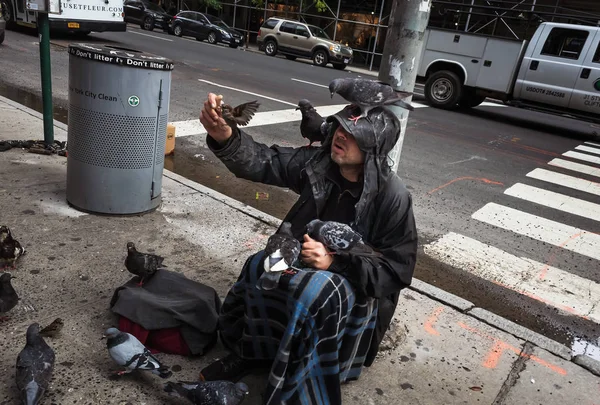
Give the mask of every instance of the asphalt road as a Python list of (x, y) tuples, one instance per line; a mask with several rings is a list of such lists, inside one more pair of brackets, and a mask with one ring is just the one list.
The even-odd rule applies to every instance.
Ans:
[[(600, 232), (600, 148), (583, 142), (600, 142), (598, 126), (561, 117), (489, 104), (466, 112), (439, 110), (424, 106), (411, 113), (398, 172), (412, 192), (422, 248), (415, 276), (470, 300), (501, 315), (563, 342), (573, 344), (575, 336), (597, 344), (599, 333), (595, 292), (600, 284), (600, 249), (596, 237)], [(301, 98), (307, 98), (318, 106), (344, 103), (338, 96), (331, 100), (325, 87), (332, 78), (356, 74), (247, 51), (132, 28), (126, 33), (92, 34), (85, 42), (103, 42), (153, 53), (173, 59), (177, 65), (172, 74), (170, 121), (196, 120), (200, 106), (208, 91), (221, 93), (231, 105), (257, 98), (261, 101), (260, 111), (277, 111), (289, 109)], [(166, 167), (244, 202), (281, 218), (296, 199), (290, 191), (239, 180), (229, 174), (204, 146), (204, 134), (177, 138), (176, 155), (165, 160)], [(39, 109), (39, 102), (32, 94), (39, 94), (39, 65), (36, 36), (26, 32), (7, 32), (5, 44), (0, 47), (0, 92)], [(67, 107), (68, 57), (65, 46), (73, 39), (63, 37), (52, 40), (53, 88), (56, 107)], [(248, 132), (259, 141), (284, 145), (302, 145), (297, 121), (248, 128)], [(586, 173), (564, 166), (561, 161), (586, 165)], [(268, 198), (257, 197), (257, 192), (268, 193)], [(65, 111), (58, 108), (58, 116), (64, 119)], [(424, 104), (423, 98), (417, 95), (414, 100)]]

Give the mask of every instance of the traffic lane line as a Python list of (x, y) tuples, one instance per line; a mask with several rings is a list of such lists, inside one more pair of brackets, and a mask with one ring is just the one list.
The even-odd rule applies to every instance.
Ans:
[(246, 94), (253, 95), (262, 98), (278, 102), (283, 104), (290, 105), (297, 108), (297, 103), (293, 103), (258, 93), (253, 92), (227, 85), (217, 83), (203, 79), (197, 79), (201, 82), (208, 84), (212, 86), (223, 88), (239, 92)]
[(164, 41), (173, 42), (173, 39), (163, 38), (157, 36), (144, 33), (135, 31), (131, 30), (133, 31), (128, 31), (131, 33), (148, 37), (158, 39)]

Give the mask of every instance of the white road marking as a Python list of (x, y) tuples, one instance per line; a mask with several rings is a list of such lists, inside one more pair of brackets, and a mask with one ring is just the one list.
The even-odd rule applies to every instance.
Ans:
[(563, 168), (574, 171), (598, 177), (600, 177), (600, 169), (590, 166), (561, 159), (556, 158), (551, 161), (547, 164), (557, 167)]
[(504, 194), (508, 195), (551, 208), (576, 215), (596, 221), (600, 221), (600, 205), (590, 202), (547, 190), (520, 183), (518, 183), (505, 190)]
[(513, 232), (540, 241), (566, 249), (573, 252), (599, 260), (600, 260), (600, 235), (521, 211), (494, 203), (489, 203), (473, 214), (472, 218)]
[(580, 145), (575, 148), (576, 150), (580, 150), (582, 151), (600, 155), (600, 149), (583, 145)]
[[(247, 126), (242, 128), (254, 127), (268, 125), (279, 124), (301, 120), (301, 113), (293, 109), (287, 109), (285, 110), (277, 110), (273, 111), (257, 112)], [(170, 123), (176, 127), (176, 137), (182, 137), (194, 135), (203, 135), (207, 132), (198, 119), (192, 120), (174, 122)], [(325, 117), (333, 114), (344, 108), (346, 104), (328, 105), (315, 107), (320, 114)]]
[(429, 256), (492, 282), (497, 283), (530, 297), (555, 307), (564, 312), (588, 318), (596, 322), (600, 322), (600, 284), (593, 281), (535, 261), (524, 257), (518, 257), (497, 248), (456, 233), (449, 233), (433, 243), (424, 246), (425, 253)]
[(312, 82), (298, 79), (294, 78), (291, 78), (292, 81), (301, 82), (299, 83), (309, 84), (315, 86), (324, 88), (328, 88), (328, 86)]
[(577, 152), (571, 151), (569, 151), (562, 154), (565, 156), (584, 161), (593, 163), (600, 164), (600, 157), (593, 156)]
[(600, 183), (598, 183), (575, 177), (539, 168), (536, 168), (526, 176), (543, 181), (570, 188), (592, 194), (600, 196)]
[(156, 36), (143, 33), (135, 31), (128, 31), (128, 32), (136, 34), (161, 40), (170, 42), (174, 42), (173, 41), (172, 39), (164, 38)]
[(201, 82), (207, 83), (207, 84), (239, 92), (252, 95), (263, 98), (278, 102), (296, 107), (297, 105), (298, 104), (291, 103), (286, 101), (260, 94), (233, 87), (228, 86), (216, 83), (203, 79), (197, 79)]
[(592, 142), (586, 141), (585, 144), (591, 145), (593, 146), (600, 147), (600, 144)]

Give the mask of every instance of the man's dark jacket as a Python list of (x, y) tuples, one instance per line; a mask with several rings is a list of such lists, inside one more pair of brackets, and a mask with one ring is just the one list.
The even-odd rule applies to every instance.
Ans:
[[(377, 324), (365, 365), (370, 366), (374, 360), (380, 343), (391, 322), (401, 289), (410, 285), (416, 261), (417, 245), (417, 231), (413, 215), (411, 195), (395, 173), (389, 173), (382, 184), (376, 185), (377, 191), (368, 202), (362, 201), (365, 210), (358, 211), (361, 201), (357, 205), (357, 220), (354, 226), (362, 235), (365, 242), (381, 253), (381, 257), (364, 256), (336, 257), (329, 270), (343, 275), (355, 288), (356, 292), (379, 300)], [(283, 220), (291, 222), (321, 212), (334, 184), (323, 175), (333, 163), (329, 156), (330, 141), (325, 143), (319, 148), (306, 146), (298, 148), (273, 146), (269, 147), (254, 140), (242, 131), (237, 131), (222, 147), (211, 137), (207, 136), (208, 146), (233, 174), (240, 178), (272, 185), (289, 188), (301, 196)], [(319, 165), (310, 160), (320, 153)]]

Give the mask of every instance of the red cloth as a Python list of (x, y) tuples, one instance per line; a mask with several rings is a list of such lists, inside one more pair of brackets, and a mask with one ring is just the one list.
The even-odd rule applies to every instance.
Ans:
[(187, 356), (191, 354), (189, 349), (185, 341), (182, 336), (179, 328), (171, 328), (149, 331), (125, 317), (120, 316), (119, 323), (119, 330), (132, 334), (154, 354), (159, 352), (171, 354), (177, 354)]

